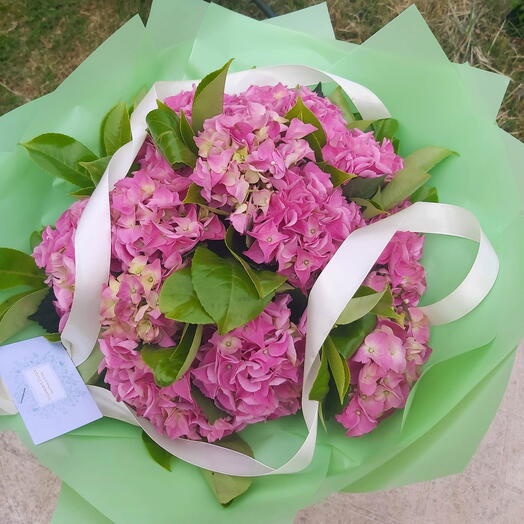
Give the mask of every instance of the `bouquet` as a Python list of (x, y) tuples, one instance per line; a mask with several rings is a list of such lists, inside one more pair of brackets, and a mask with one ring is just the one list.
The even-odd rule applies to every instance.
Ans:
[[(495, 244), (504, 270), (486, 303), (470, 313), (490, 292), (498, 273), (498, 258), (474, 216), (460, 207), (438, 203), (443, 193), (446, 202), (487, 203), (478, 192), (469, 201), (462, 198), (460, 179), (437, 191), (450, 166), (464, 158), (472, 163), (470, 147), (443, 133), (433, 133), (416, 124), (401, 106), (391, 115), (383, 102), (392, 88), (381, 88), (381, 99), (366, 86), (350, 81), (352, 69), (333, 68), (340, 76), (303, 66), (263, 66), (231, 74), (236, 59), (195, 81), (156, 82), (151, 89), (138, 91), (130, 103), (118, 102), (100, 120), (100, 145), (96, 149), (80, 134), (45, 131), (22, 142), (38, 172), (46, 171), (61, 180), (55, 192), (66, 188), (73, 200), (53, 223), (31, 233), (31, 255), (9, 246), (0, 250), (0, 286), (12, 291), (0, 307), (0, 337), (3, 343), (32, 322), (52, 341), (62, 341), (104, 415), (129, 424), (103, 419), (35, 449), (77, 494), (64, 490), (63, 519), (72, 518), (64, 507), (85, 506), (117, 522), (134, 512), (137, 522), (155, 511), (158, 520), (185, 513), (147, 504), (139, 511), (121, 497), (139, 487), (138, 471), (147, 471), (159, 499), (168, 487), (219, 500), (226, 520), (274, 499), (276, 490), (299, 477), (296, 501), (283, 502), (278, 513), (284, 519), (304, 504), (335, 489), (368, 490), (414, 481), (449, 472), (438, 460), (447, 430), (461, 431), (469, 417), (484, 412), (459, 463), (467, 462), (498, 403), (519, 334), (514, 328), (496, 336), (486, 321), (486, 305), (500, 295), (505, 301), (498, 314), (507, 316), (513, 292), (504, 287), (506, 266), (514, 259), (503, 249), (521, 226), (504, 225), (501, 245)], [(132, 466), (111, 465), (107, 483), (116, 482), (125, 471), (115, 504), (99, 496), (95, 480), (73, 471), (52, 449), (59, 442), (68, 442), (73, 463), (96, 456), (119, 456)], [(462, 237), (480, 243), (470, 272), (462, 271), (474, 258), (455, 244), (430, 244), (423, 259), (426, 232)], [(174, 456), (201, 468), (210, 489), (206, 492), (173, 476), (198, 470), (172, 461)], [(188, 61), (176, 62), (182, 71), (199, 61), (203, 50), (195, 43), (189, 56), (183, 39), (177, 49)], [(160, 25), (169, 8), (159, 3), (147, 27), (150, 35), (161, 35)], [(206, 16), (221, 15), (230, 23), (263, 26), (211, 5)], [(349, 52), (355, 63), (384, 64), (384, 57), (372, 52)], [(443, 434), (417, 462), (415, 447), (431, 439), (430, 431)], [(199, 512), (199, 522), (220, 514), (218, 502), (210, 502)], [(499, 389), (487, 401), (480, 392), (489, 377)], [(343, 46), (318, 38), (329, 52), (336, 55)], [(437, 290), (421, 306), (431, 275)], [(467, 407), (466, 396), (476, 391), (477, 405)], [(460, 70), (466, 79), (481, 74), (470, 68)], [(15, 412), (5, 394), (0, 409)], [(407, 66), (425, 71), (414, 57)], [(151, 71), (140, 80), (158, 79)], [(428, 183), (436, 165), (440, 174)], [(478, 141), (492, 139), (478, 132)], [(173, 473), (166, 478), (160, 466)]]

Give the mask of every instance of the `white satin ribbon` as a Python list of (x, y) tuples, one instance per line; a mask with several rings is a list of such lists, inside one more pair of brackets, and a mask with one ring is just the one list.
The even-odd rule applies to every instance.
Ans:
[[(174, 455), (194, 465), (222, 473), (240, 476), (258, 476), (299, 472), (311, 462), (315, 448), (319, 402), (309, 400), (309, 394), (319, 367), (319, 350), (339, 315), (357, 290), (396, 231), (409, 231), (457, 236), (479, 242), (479, 249), (475, 262), (462, 284), (449, 296), (434, 304), (422, 308), (432, 324), (441, 324), (461, 318), (479, 304), (493, 286), (498, 272), (498, 259), (475, 217), (468, 211), (456, 206), (428, 203), (416, 203), (403, 211), (353, 232), (344, 242), (321, 273), (311, 291), (308, 303), (308, 318), (302, 399), (302, 411), (308, 431), (305, 441), (292, 458), (279, 468), (273, 468), (243, 454), (204, 442), (181, 439), (172, 440), (158, 433), (149, 421), (136, 416), (124, 403), (116, 401), (109, 391), (93, 386), (89, 387), (103, 414), (142, 427), (154, 441)], [(155, 84), (133, 115), (131, 122), (133, 141), (117, 151), (81, 217), (75, 239), (77, 267), (75, 296), (72, 310), (62, 336), (63, 341), (77, 365), (87, 358), (97, 340), (100, 327), (99, 320), (100, 291), (109, 274), (110, 235), (109, 193), (115, 182), (126, 175), (146, 135), (145, 115), (156, 106), (156, 98), (164, 98), (192, 86), (191, 82), (160, 82)], [(303, 66), (277, 66), (241, 72), (229, 76), (225, 89), (231, 93), (239, 92), (252, 85), (268, 85), (280, 82), (289, 85), (310, 85), (320, 81), (334, 80), (344, 89), (365, 119), (388, 117), (389, 113), (377, 97), (364, 87), (344, 79)]]

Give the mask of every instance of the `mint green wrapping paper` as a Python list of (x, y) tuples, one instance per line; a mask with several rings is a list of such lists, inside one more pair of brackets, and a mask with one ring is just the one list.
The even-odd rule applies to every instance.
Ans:
[[(33, 446), (18, 416), (0, 417), (0, 430), (15, 429), (38, 459), (64, 481), (54, 522), (104, 523), (179, 522), (266, 522), (271, 507), (271, 522), (291, 522), (297, 510), (337, 491), (359, 492), (385, 489), (459, 472), (465, 467), (492, 420), (505, 389), (514, 358), (514, 349), (523, 335), (520, 297), (524, 291), (523, 250), (523, 185), (524, 145), (495, 126), (495, 117), (507, 85), (505, 77), (449, 62), (415, 7), (410, 8), (361, 46), (335, 41), (326, 7), (322, 5), (260, 23), (204, 1), (156, 0), (146, 29), (136, 16), (105, 42), (55, 91), (0, 118), (0, 217), (5, 225), (0, 244), (28, 251), (28, 234), (55, 219), (69, 205), (68, 184), (43, 174), (15, 144), (43, 132), (66, 132), (96, 149), (99, 123), (104, 113), (119, 100), (130, 101), (139, 89), (156, 81), (200, 77), (235, 56), (232, 70), (282, 63), (301, 63), (322, 69), (364, 84), (375, 92), (400, 122), (401, 155), (432, 143), (458, 151), (460, 156), (435, 169), (432, 182), (438, 188), (441, 201), (461, 205), (475, 213), (499, 255), (502, 269), (492, 292), (482, 304), (459, 322), (432, 328), (433, 355), (406, 406), (365, 437), (346, 438), (341, 427), (332, 423), (319, 431), (316, 454), (311, 466), (299, 474), (256, 478), (250, 490), (225, 509), (216, 502), (199, 470), (179, 460), (170, 474), (152, 461), (144, 450), (138, 428), (106, 418), (37, 447)], [(424, 258), (429, 287), (424, 301), (429, 303), (446, 295), (463, 279), (475, 255), (475, 244), (457, 238), (428, 238)], [(257, 458), (275, 466), (287, 460), (298, 448), (307, 433), (300, 415), (249, 427), (241, 435), (251, 444)], [(40, 333), (34, 326), (18, 336), (24, 338)]]

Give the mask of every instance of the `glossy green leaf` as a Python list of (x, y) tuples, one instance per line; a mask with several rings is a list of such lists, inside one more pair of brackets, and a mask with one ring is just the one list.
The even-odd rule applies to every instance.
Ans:
[(153, 441), (145, 431), (142, 431), (142, 440), (146, 449), (153, 460), (162, 467), (168, 471), (172, 472), (172, 464), (174, 457), (173, 455)]
[(90, 162), (96, 160), (97, 156), (85, 146), (73, 138), (66, 135), (55, 133), (46, 133), (34, 138), (30, 142), (20, 143), (29, 153), (32, 159), (41, 167), (50, 174), (64, 179), (71, 183), (80, 187), (85, 187), (89, 185), (90, 181), (89, 177), (81, 166), (80, 162)]
[(342, 112), (345, 120), (348, 124), (356, 120), (352, 110), (351, 106), (344, 92), (340, 86), (337, 86), (333, 91), (328, 97)]
[(202, 325), (186, 325), (180, 340), (177, 346), (169, 348), (159, 348), (148, 345), (144, 345), (140, 351), (142, 359), (153, 372), (156, 384), (160, 387), (166, 387), (172, 384), (181, 378), (191, 365), (200, 347), (202, 336)]
[(44, 286), (45, 273), (41, 269), (37, 267), (33, 258), (29, 255), (23, 252), (9, 248), (0, 248), (0, 289), (4, 289), (14, 287), (20, 285), (27, 285), (35, 288), (39, 288)]
[(22, 296), (12, 303), (4, 313), (0, 321), (0, 345), (16, 334), (24, 328), (30, 323), (29, 316), (35, 313), (40, 303), (49, 291), (47, 287), (29, 293)]
[(435, 146), (429, 146), (414, 152), (407, 156), (404, 163), (405, 167), (415, 167), (423, 171), (429, 171), (438, 164), (450, 156), (454, 155), (458, 156), (458, 153), (448, 149)]
[(317, 161), (322, 161), (322, 148), (326, 143), (326, 137), (325, 132), (320, 122), (315, 115), (304, 103), (301, 97), (298, 96), (294, 106), (286, 113), (285, 118), (291, 121), (293, 118), (297, 118), (306, 124), (310, 124), (316, 127), (316, 130), (304, 137), (308, 142), (310, 146), (313, 150)]
[(323, 347), (327, 355), (327, 358), (332, 377), (335, 383), (337, 391), (339, 396), (340, 404), (344, 402), (350, 383), (350, 371), (346, 359), (342, 356), (340, 354), (331, 338), (328, 335)]
[(183, 164), (194, 168), (196, 161), (196, 156), (186, 144), (183, 139), (180, 129), (180, 120), (176, 113), (161, 101), (157, 101), (158, 108), (149, 112), (146, 119), (151, 136), (157, 146), (162, 154), (171, 165), (175, 165)]
[(71, 196), (77, 199), (84, 199), (90, 197), (93, 192), (95, 188), (94, 186), (90, 186), (88, 187), (82, 188), (77, 190), (70, 193)]
[(264, 298), (273, 293), (286, 281), (286, 277), (267, 270), (258, 271), (252, 268), (248, 262), (240, 255), (234, 245), (234, 238), (235, 232), (231, 225), (226, 232), (225, 241), (226, 246), (230, 252), (240, 263), (255, 287), (260, 298)]
[(131, 104), (131, 114), (141, 102), (150, 89), (151, 88), (145, 85), (138, 90), (133, 98), (133, 100)]
[[(252, 483), (252, 479), (248, 477), (240, 477), (222, 474), (203, 469), (202, 470), (205, 478), (211, 488), (213, 493), (219, 502), (225, 506), (248, 490)], [(216, 445), (240, 452), (251, 457), (254, 456), (250, 446), (237, 435), (232, 435), (214, 443)]]
[(251, 280), (246, 273), (242, 265), (235, 258), (222, 258), (206, 248), (198, 246), (193, 257), (191, 266), (192, 282), (199, 300), (206, 311), (214, 320), (217, 325), (220, 334), (224, 334), (235, 328), (245, 324), (260, 314), (264, 308), (271, 299), (272, 295), (260, 299), (256, 289)]
[(382, 292), (377, 292), (372, 289), (365, 286), (361, 286), (352, 299), (348, 303), (340, 315), (336, 322), (337, 325), (349, 324), (361, 318), (372, 310), (379, 302), (388, 288), (385, 288)]
[[(101, 351), (98, 343), (97, 343), (90, 354), (88, 358), (77, 367), (77, 370), (85, 383), (93, 386), (99, 378), (98, 369), (101, 362), (104, 356)], [(46, 335), (46, 338), (52, 337), (57, 335), (56, 341), (60, 341), (60, 333), (50, 334)]]
[(183, 203), (189, 203), (201, 205), (207, 205), (207, 201), (201, 196), (201, 187), (194, 183), (191, 183), (188, 188), (186, 196), (184, 199)]
[(185, 111), (180, 111), (180, 131), (182, 138), (184, 142), (190, 149), (195, 155), (198, 155), (198, 147), (194, 141), (195, 133), (184, 112)]
[(214, 208), (209, 206), (207, 202), (201, 195), (201, 187), (194, 183), (191, 183), (188, 188), (186, 196), (183, 202), (184, 204), (190, 203), (195, 204), (212, 212), (219, 215), (227, 216), (230, 214), (225, 211), (220, 209)]
[(368, 314), (356, 321), (350, 324), (338, 326), (331, 331), (330, 336), (338, 351), (344, 358), (349, 359), (362, 343), (364, 339), (374, 328), (376, 324), (376, 316), (369, 312)]
[(371, 126), (373, 130), (374, 134), (376, 140), (381, 143), (385, 138), (392, 140), (397, 132), (399, 127), (397, 119), (392, 118), (385, 118), (381, 119), (375, 120)]
[(342, 190), (346, 198), (351, 199), (357, 198), (366, 199), (370, 199), (374, 196), (384, 183), (385, 176), (373, 178), (366, 178), (357, 176), (345, 185)]
[(426, 172), (446, 158), (457, 153), (447, 149), (431, 146), (417, 151), (409, 155), (404, 162), (404, 168), (397, 173), (392, 181), (383, 188), (379, 202), (382, 207), (387, 210), (391, 209), (401, 202), (409, 197), (429, 180), (431, 176)]
[(403, 326), (404, 324), (404, 314), (399, 314), (395, 309), (393, 303), (393, 297), (390, 286), (387, 286), (381, 296), (380, 299), (374, 307), (371, 312), (377, 315), (393, 319), (396, 322)]
[(365, 219), (368, 220), (382, 214), (387, 213), (376, 201), (360, 198), (354, 198), (351, 200), (363, 208), (362, 214)]
[(360, 129), (361, 131), (365, 131), (369, 129), (375, 121), (376, 120), (367, 120), (357, 119), (353, 121), (348, 123), (347, 126), (350, 129)]
[(384, 187), (381, 193), (379, 204), (383, 209), (387, 210), (391, 209), (401, 202), (406, 199), (415, 191), (425, 184), (431, 178), (429, 174), (415, 167), (405, 167), (396, 174), (395, 178)]
[[(43, 335), (45, 339), (46, 339), (51, 342), (56, 343), (54, 342), (58, 342), (61, 340), (61, 336), (60, 333), (47, 333)], [(87, 382), (84, 378), (84, 382), (86, 382), (87, 384)]]
[(233, 59), (232, 59), (219, 69), (210, 73), (201, 80), (196, 89), (192, 106), (192, 127), (196, 134), (203, 129), (204, 121), (217, 115), (223, 112), (223, 108), (224, 88), (228, 70)]
[(111, 156), (105, 156), (90, 162), (80, 162), (80, 165), (86, 170), (89, 175), (91, 181), (94, 186), (98, 185), (98, 184), (104, 173), (111, 158)]
[(44, 228), (40, 229), (42, 230), (32, 232), (29, 239), (29, 243), (31, 252), (33, 252), (36, 247), (42, 242), (42, 235)]
[(0, 305), (0, 320), (1, 320), (5, 313), (9, 310), (11, 306), (23, 297), (32, 293), (33, 291), (34, 290), (29, 290), (24, 292), (18, 293), (9, 297), (3, 301)]
[(191, 271), (190, 267), (186, 267), (171, 274), (164, 282), (161, 289), (159, 300), (159, 307), (161, 312), (168, 318), (176, 320), (180, 322), (195, 324), (209, 324), (214, 323), (212, 319), (206, 312), (202, 306), (194, 290), (191, 277)]
[(112, 156), (119, 148), (132, 140), (129, 114), (126, 103), (120, 102), (111, 109), (103, 120), (101, 132), (104, 155)]
[(223, 411), (216, 406), (212, 399), (209, 398), (202, 394), (200, 390), (194, 385), (191, 390), (191, 395), (193, 399), (199, 407), (204, 413), (209, 423), (212, 424), (216, 422), (216, 420), (223, 418), (228, 418), (231, 416), (229, 414)]
[(54, 302), (56, 299), (53, 289), (48, 287), (45, 297), (41, 300), (35, 313), (30, 315), (27, 319), (35, 322), (49, 334), (55, 333), (59, 331), (60, 318), (58, 316)]
[(326, 349), (324, 347), (321, 351), (320, 359), (320, 366), (316, 377), (311, 389), (309, 396), (309, 400), (316, 400), (320, 402), (325, 398), (328, 393), (329, 389), (330, 374), (328, 366), (328, 358)]
[(322, 91), (322, 82), (320, 82), (312, 89), (313, 93), (316, 93), (319, 97), (324, 98), (326, 98), (326, 94), (325, 96), (323, 89)]
[(319, 162), (318, 165), (323, 171), (330, 174), (330, 178), (332, 183), (335, 188), (354, 178), (358, 176), (352, 173), (348, 173), (333, 166), (324, 162)]
[(416, 191), (411, 195), (410, 200), (413, 203), (421, 201), (426, 202), (431, 202), (438, 203), (439, 201), (438, 192), (436, 187), (429, 187), (425, 185)]

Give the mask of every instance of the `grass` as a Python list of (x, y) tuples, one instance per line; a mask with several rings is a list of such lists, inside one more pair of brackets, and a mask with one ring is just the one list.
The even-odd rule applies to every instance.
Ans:
[[(52, 90), (105, 39), (133, 15), (139, 13), (143, 20), (147, 19), (151, 0), (0, 0), (0, 114)], [(524, 11), (523, 0), (418, 0), (416, 3), (451, 60), (459, 62), (467, 61), (473, 65), (510, 76), (511, 82), (498, 118), (499, 125), (524, 141), (524, 114), (522, 110), (524, 94), (524, 26), (516, 13), (506, 19), (515, 2), (521, 6), (520, 14)], [(413, 2), (409, 0), (328, 0), (328, 5), (338, 38), (360, 43), (388, 22)], [(318, 3), (321, 0), (265, 0), (278, 15)], [(218, 0), (218, 4), (257, 18), (265, 17), (250, 0)]]

